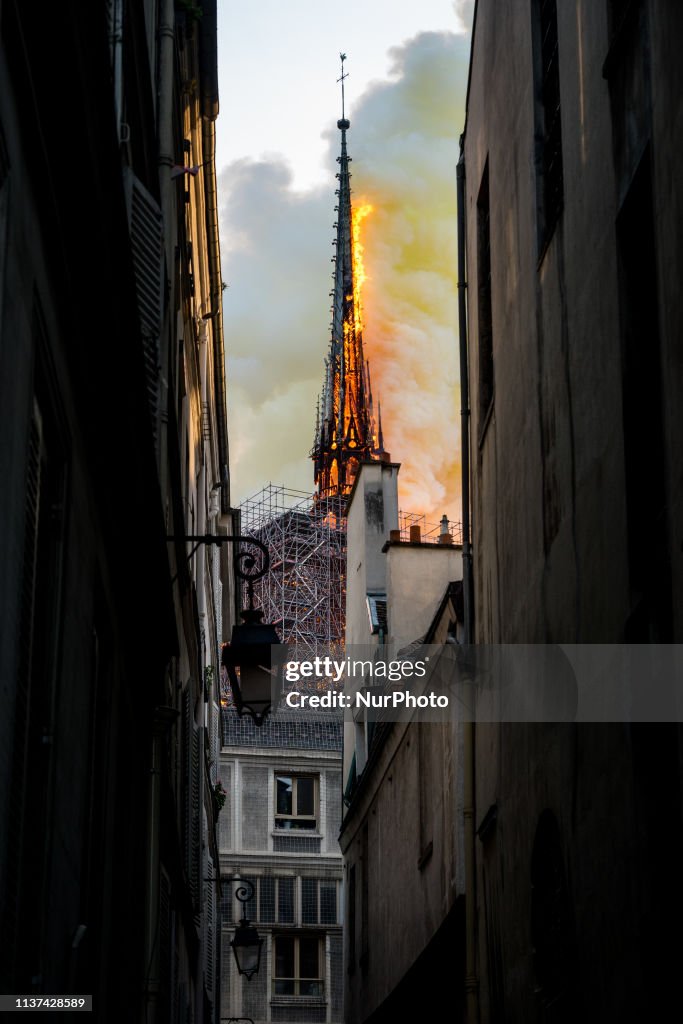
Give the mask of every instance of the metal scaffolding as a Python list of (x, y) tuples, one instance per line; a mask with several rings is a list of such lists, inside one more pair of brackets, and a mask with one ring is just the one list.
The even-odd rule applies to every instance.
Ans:
[(254, 588), (255, 604), (263, 609), (264, 621), (273, 623), (282, 641), (291, 647), (290, 657), (296, 661), (327, 655), (342, 656), (344, 648), (346, 577), (346, 520), (344, 516), (346, 498), (338, 497), (321, 498), (270, 483), (262, 490), (240, 504), (242, 533), (254, 536), (268, 547), (271, 567), (265, 577), (257, 582)]

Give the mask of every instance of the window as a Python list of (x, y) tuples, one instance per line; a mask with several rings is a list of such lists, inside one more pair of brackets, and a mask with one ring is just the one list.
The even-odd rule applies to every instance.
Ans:
[(337, 895), (337, 884), (335, 880), (328, 880), (308, 878), (301, 878), (301, 924), (313, 924), (332, 925), (338, 923)]
[(274, 937), (274, 948), (273, 963), (274, 967), (273, 984), (273, 994), (277, 996), (303, 996), (324, 997), (323, 965), (324, 961), (324, 949), (322, 937), (315, 935), (279, 935)]
[(317, 826), (317, 778), (313, 776), (303, 776), (276, 774), (275, 778), (276, 792), (276, 799), (275, 828), (280, 829), (306, 829), (315, 830)]
[[(266, 923), (295, 924), (295, 877), (275, 877), (267, 875), (247, 879), (254, 885), (254, 896), (238, 908), (240, 917), (245, 916), (253, 923)], [(226, 925), (232, 921), (234, 893), (228, 895), (229, 905), (228, 915), (223, 917)], [(225, 897), (226, 886), (223, 891)]]
[(221, 913), (221, 919), (224, 927), (231, 925), (233, 921), (233, 903), (234, 895), (229, 881), (225, 880), (221, 887), (221, 895), (220, 899)]
[(563, 208), (563, 174), (559, 58), (557, 14), (557, 0), (533, 0), (533, 20), (536, 108), (537, 175), (539, 224), (539, 244), (542, 251), (550, 238)]

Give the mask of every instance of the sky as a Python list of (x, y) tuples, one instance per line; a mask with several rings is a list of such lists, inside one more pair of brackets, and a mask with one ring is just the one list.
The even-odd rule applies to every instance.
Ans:
[(463, 124), (472, 0), (422, 0), (420, 6), (408, 0), (351, 0), (333, 6), (328, 0), (260, 0), (248, 5), (219, 4), (219, 77), (221, 104), (217, 138), (225, 330), (228, 381), (232, 500), (235, 505), (270, 482), (309, 492), (313, 491), (311, 449), (318, 396), (329, 339), (336, 175), (340, 138), (335, 122), (341, 115), (339, 51), (346, 52), (346, 115), (352, 123), (346, 138), (352, 161), (352, 204), (370, 203), (374, 209), (361, 226), (367, 280), (363, 288), (364, 349), (372, 367), (373, 393), (381, 398), (385, 446), (402, 466), (399, 476), (400, 508), (437, 521), (442, 514), (460, 519), (456, 242), (456, 169), (459, 137)]

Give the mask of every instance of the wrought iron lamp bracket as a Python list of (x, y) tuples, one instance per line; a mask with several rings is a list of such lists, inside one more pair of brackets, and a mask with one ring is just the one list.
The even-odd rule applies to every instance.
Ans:
[[(202, 544), (215, 545), (220, 547), (224, 543), (249, 545), (257, 549), (257, 553), (247, 550), (238, 550), (235, 556), (235, 575), (240, 579), (246, 582), (249, 601), (249, 611), (254, 610), (254, 584), (266, 575), (270, 566), (270, 558), (268, 549), (265, 544), (253, 537), (238, 535), (216, 535), (212, 534), (194, 535), (166, 535), (167, 542), (195, 543), (187, 557), (188, 562)], [(173, 584), (178, 577), (178, 573), (172, 579)]]

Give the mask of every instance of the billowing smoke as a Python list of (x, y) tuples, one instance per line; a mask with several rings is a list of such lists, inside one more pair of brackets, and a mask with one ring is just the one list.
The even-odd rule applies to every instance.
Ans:
[[(462, 129), (469, 42), (465, 34), (423, 33), (392, 52), (393, 64), (391, 80), (374, 85), (351, 105), (348, 141), (352, 162), (353, 203), (370, 202), (375, 210), (362, 224), (367, 278), (363, 291), (364, 346), (371, 365), (374, 397), (381, 397), (385, 445), (401, 466), (401, 508), (435, 520), (443, 513), (459, 519), (459, 406), (457, 316), (456, 174), (459, 134)], [(223, 265), (228, 289), (225, 293), (225, 325), (229, 383), (231, 461), (235, 503), (270, 480), (307, 491), (312, 490), (312, 466), (307, 454), (312, 443), (315, 409), (329, 337), (328, 293), (331, 288), (334, 190), (339, 134), (334, 126), (330, 131), (330, 187), (298, 194), (292, 190), (290, 173), (280, 160), (230, 164), (221, 175)]]

